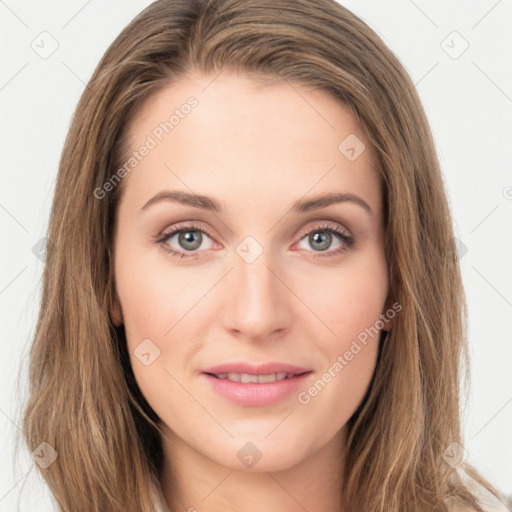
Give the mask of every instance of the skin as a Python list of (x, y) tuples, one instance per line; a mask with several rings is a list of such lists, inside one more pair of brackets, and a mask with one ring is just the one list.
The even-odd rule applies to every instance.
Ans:
[[(369, 386), (377, 361), (378, 339), (376, 335), (307, 405), (298, 402), (296, 393), (271, 406), (251, 407), (237, 405), (212, 390), (199, 375), (205, 367), (242, 360), (257, 364), (272, 361), (286, 362), (313, 370), (303, 390), (312, 385), (347, 350), (358, 334), (374, 324), (389, 306), (381, 184), (369, 144), (351, 110), (325, 92), (303, 85), (284, 82), (263, 88), (250, 78), (225, 71), (215, 79), (194, 73), (150, 97), (132, 123), (129, 138), (133, 150), (139, 148), (156, 127), (192, 95), (200, 102), (125, 178), (114, 242), (117, 299), (111, 314), (116, 325), (124, 321), (134, 374), (142, 392), (162, 421), (165, 468), (160, 480), (170, 510), (273, 512), (313, 510), (339, 511), (346, 423), (361, 402)], [(194, 257), (173, 257), (163, 249), (165, 244), (186, 253), (176, 234), (159, 245), (158, 234), (180, 222), (193, 222), (208, 231)], [(226, 207), (222, 214), (164, 200), (140, 212), (148, 200), (163, 190), (179, 190), (214, 197)], [(293, 201), (333, 192), (353, 193), (370, 205), (372, 213), (349, 201), (307, 213), (290, 212)], [(337, 255), (333, 252), (345, 243), (334, 236), (325, 252), (300, 231), (313, 229), (326, 221), (353, 237), (356, 242)], [(337, 146), (350, 134), (355, 134), (367, 147), (357, 159), (350, 162)], [(250, 264), (235, 250), (247, 236), (252, 236), (264, 252)], [(158, 357), (146, 367), (133, 352), (147, 338), (161, 351)], [(250, 469), (238, 459), (237, 452), (250, 441), (263, 455)]]

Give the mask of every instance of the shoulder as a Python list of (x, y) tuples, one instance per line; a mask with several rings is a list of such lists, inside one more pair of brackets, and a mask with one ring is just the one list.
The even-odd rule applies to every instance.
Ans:
[[(508, 507), (502, 502), (498, 500), (497, 502), (493, 503), (485, 502), (481, 500), (478, 500), (483, 511), (486, 512), (510, 512), (512, 509)], [(448, 504), (448, 512), (475, 512), (474, 508), (471, 508), (466, 505), (458, 504), (454, 502)]]
[[(484, 512), (510, 512), (510, 509), (506, 507), (504, 503), (499, 502), (494, 504), (487, 504), (479, 500), (480, 506)], [(477, 512), (472, 508), (467, 506), (456, 502), (447, 503), (448, 511), (451, 512)]]
[[(508, 497), (503, 494), (498, 498), (477, 482), (464, 471), (459, 471), (459, 474), (468, 489), (476, 499), (484, 512), (512, 512), (512, 495), (508, 496)], [(473, 509), (462, 503), (458, 500), (452, 498), (446, 502), (449, 512), (475, 512)]]

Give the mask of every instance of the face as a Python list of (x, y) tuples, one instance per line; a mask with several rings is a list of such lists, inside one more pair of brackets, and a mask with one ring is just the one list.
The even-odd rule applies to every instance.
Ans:
[[(388, 275), (385, 255), (381, 184), (368, 141), (350, 110), (327, 93), (304, 85), (283, 83), (263, 87), (251, 79), (225, 71), (215, 79), (195, 74), (162, 90), (148, 100), (132, 124), (128, 141), (140, 157), (124, 178), (115, 237), (115, 269), (117, 301), (111, 314), (116, 323), (124, 322), (133, 371), (142, 393), (160, 418), (167, 443), (186, 448), (212, 462), (236, 469), (250, 468), (248, 456), (261, 456), (254, 470), (273, 471), (300, 463), (341, 436), (345, 425), (363, 399), (372, 378), (378, 354), (378, 330), (387, 307)], [(341, 194), (337, 202), (315, 200), (332, 194)]]

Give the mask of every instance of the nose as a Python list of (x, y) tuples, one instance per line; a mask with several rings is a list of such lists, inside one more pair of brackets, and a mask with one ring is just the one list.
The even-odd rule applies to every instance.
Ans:
[(263, 341), (288, 329), (292, 320), (291, 303), (294, 295), (286, 285), (280, 271), (271, 257), (270, 251), (264, 251), (256, 260), (249, 263), (235, 253), (234, 260), (234, 268), (226, 277), (228, 284), (223, 293), (227, 294), (222, 313), (224, 328), (240, 338), (244, 338), (250, 341)]

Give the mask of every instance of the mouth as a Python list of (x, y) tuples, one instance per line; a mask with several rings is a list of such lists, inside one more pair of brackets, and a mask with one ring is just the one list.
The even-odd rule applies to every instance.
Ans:
[(252, 383), (263, 384), (286, 380), (312, 372), (310, 371), (306, 371), (299, 373), (294, 373), (278, 372), (266, 374), (255, 374), (231, 372), (227, 373), (211, 373), (205, 372), (206, 374), (219, 379), (225, 379), (234, 382), (246, 384)]
[(207, 369), (201, 373), (202, 378), (206, 381), (210, 388), (223, 398), (227, 398), (233, 403), (243, 406), (251, 407), (271, 405), (290, 397), (294, 392), (298, 392), (306, 383), (313, 370), (282, 363), (269, 363), (258, 366), (252, 366), (247, 363), (231, 363)]

